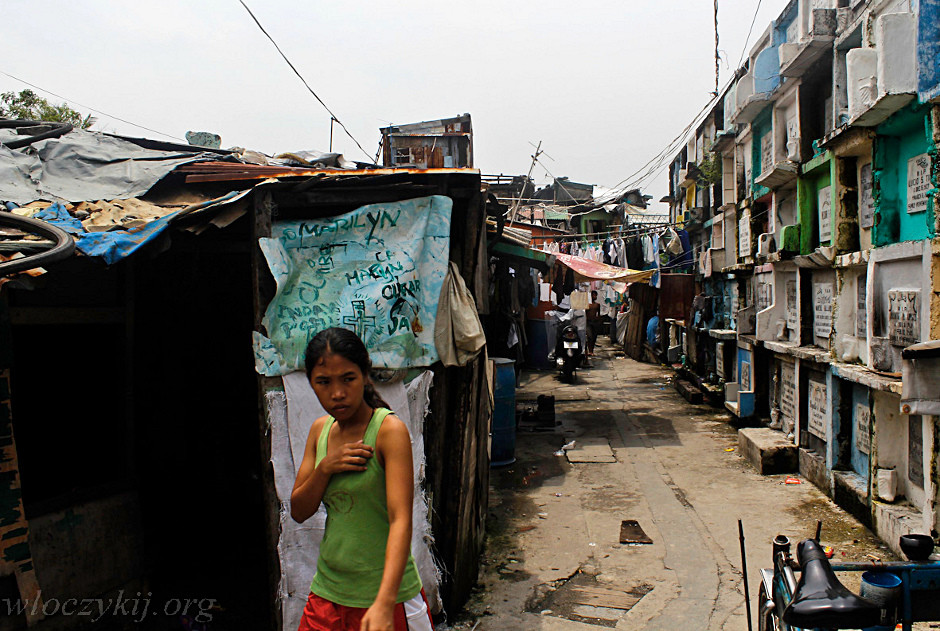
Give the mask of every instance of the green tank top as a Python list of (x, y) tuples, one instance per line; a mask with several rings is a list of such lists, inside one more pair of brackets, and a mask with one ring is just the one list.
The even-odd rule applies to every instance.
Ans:
[[(336, 604), (353, 607), (371, 607), (378, 592), (383, 574), (389, 529), (385, 471), (375, 456), (367, 460), (366, 471), (333, 474), (322, 497), (327, 510), (325, 533), (320, 548), (316, 574), (311, 585), (311, 592)], [(416, 596), (422, 587), (413, 556), (409, 553), (396, 601), (403, 602)], [(374, 412), (363, 437), (364, 444), (374, 447), (379, 429), (390, 410), (378, 407)], [(317, 466), (326, 454), (329, 434), (335, 419), (329, 416), (317, 441)]]

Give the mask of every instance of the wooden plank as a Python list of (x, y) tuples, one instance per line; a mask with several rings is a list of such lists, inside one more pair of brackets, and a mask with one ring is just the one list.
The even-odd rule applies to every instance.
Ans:
[[(20, 600), (25, 601), (25, 613), (28, 626), (32, 627), (44, 618), (42, 598), (29, 545), (29, 527), (23, 507), (16, 448), (12, 423), (10, 369), (0, 367), (0, 576), (15, 575)], [(8, 333), (6, 326), (0, 334)], [(0, 310), (5, 309), (4, 305), (0, 304)]]
[(623, 544), (633, 543), (648, 544), (653, 544), (652, 540), (645, 532), (636, 520), (625, 520), (621, 522), (619, 542)]
[[(261, 460), (262, 487), (265, 530), (265, 543), (267, 566), (267, 610), (270, 629), (279, 630), (283, 627), (282, 608), (278, 590), (281, 574), (278, 547), (280, 532), (280, 501), (277, 496), (274, 477), (266, 395), (267, 391), (283, 387), (281, 380), (258, 375), (258, 417), (259, 456)], [(259, 246), (259, 238), (272, 236), (272, 218), (275, 207), (270, 192), (262, 191), (253, 193), (253, 216), (251, 238), (251, 268), (254, 318), (254, 329), (264, 332), (261, 322), (267, 305), (274, 294), (274, 282)]]
[(597, 607), (602, 607), (626, 610), (631, 609), (645, 594), (638, 595), (614, 589), (606, 588), (574, 587), (570, 589), (570, 593), (574, 601), (579, 604)]

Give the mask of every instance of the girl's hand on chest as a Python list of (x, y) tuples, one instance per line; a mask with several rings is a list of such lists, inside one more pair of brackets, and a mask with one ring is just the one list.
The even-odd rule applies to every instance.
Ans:
[(330, 475), (343, 472), (360, 472), (365, 471), (368, 460), (374, 456), (374, 448), (360, 440), (353, 443), (345, 443), (337, 448), (331, 448), (318, 465), (319, 469)]

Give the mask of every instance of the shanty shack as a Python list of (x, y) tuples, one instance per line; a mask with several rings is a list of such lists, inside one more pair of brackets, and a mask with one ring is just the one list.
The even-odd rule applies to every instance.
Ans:
[[(97, 623), (121, 626), (152, 619), (161, 628), (230, 628), (293, 629), (306, 596), (322, 518), (297, 526), (289, 518), (289, 492), (299, 459), (297, 442), (318, 410), (298, 371), (296, 349), (318, 328), (335, 325), (351, 327), (369, 342), (382, 392), (412, 429), (420, 486), (416, 505), (415, 554), (437, 611), (453, 611), (465, 601), (476, 578), (487, 500), (491, 401), (486, 352), (461, 354), (462, 362), (442, 361), (433, 341), (440, 288), (449, 282), (464, 284), (484, 311), (488, 269), (485, 246), (486, 205), (477, 171), (468, 169), (388, 169), (331, 159), (329, 163), (260, 160), (240, 154), (74, 130), (11, 150), (0, 134), (0, 198), (10, 215), (35, 218), (70, 233), (77, 247), (73, 256), (28, 274), (0, 275), (0, 605), (12, 609), (0, 618), (0, 629), (85, 627), (91, 618), (71, 612), (91, 601)], [(0, 257), (34, 253), (48, 245), (14, 226), (15, 220), (0, 223)], [(423, 237), (409, 242), (420, 224)]]

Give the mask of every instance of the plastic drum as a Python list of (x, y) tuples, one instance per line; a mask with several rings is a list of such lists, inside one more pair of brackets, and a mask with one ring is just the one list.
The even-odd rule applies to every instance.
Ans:
[(495, 380), (494, 395), (494, 408), (492, 427), (492, 439), (491, 466), (495, 467), (511, 465), (515, 462), (516, 423), (515, 414), (515, 375), (514, 360), (503, 358), (492, 358), (494, 365)]

